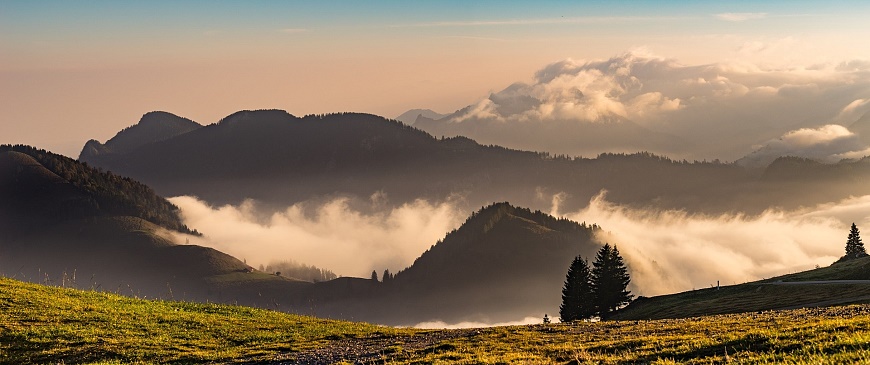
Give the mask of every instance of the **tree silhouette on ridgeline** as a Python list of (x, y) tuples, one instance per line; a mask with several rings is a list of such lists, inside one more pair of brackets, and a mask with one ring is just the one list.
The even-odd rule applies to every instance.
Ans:
[(562, 303), (560, 307), (560, 321), (566, 322), (591, 318), (596, 312), (593, 289), (591, 273), (588, 262), (578, 255), (570, 265), (562, 291)]
[(612, 246), (605, 244), (597, 253), (595, 262), (593, 264), (592, 274), (595, 299), (599, 315), (602, 319), (606, 319), (610, 313), (624, 305), (629, 303), (633, 297), (627, 289), (630, 279), (627, 269), (619, 252), (616, 246)]
[(606, 243), (597, 253), (591, 271), (588, 262), (577, 256), (570, 266), (562, 292), (562, 304), (560, 308), (560, 318), (563, 322), (588, 319), (596, 315), (603, 319), (607, 319), (612, 312), (629, 303), (633, 297), (627, 287), (630, 281), (630, 276), (617, 248)]
[(860, 236), (860, 232), (855, 223), (853, 222), (850, 229), (849, 236), (848, 234), (845, 250), (845, 255), (835, 262), (841, 262), (855, 259), (868, 256)]

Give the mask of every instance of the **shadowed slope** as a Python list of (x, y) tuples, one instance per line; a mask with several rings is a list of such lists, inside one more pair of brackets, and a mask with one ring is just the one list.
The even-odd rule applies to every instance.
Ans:
[(870, 257), (865, 257), (817, 269), (743, 284), (696, 290), (681, 293), (637, 299), (625, 308), (617, 312), (612, 319), (623, 320), (673, 318), (682, 318), (720, 314), (750, 312), (777, 309), (786, 309), (838, 305), (857, 303), (870, 303)]
[(115, 153), (127, 153), (143, 145), (164, 140), (201, 128), (201, 125), (186, 118), (180, 117), (170, 113), (159, 111), (154, 111), (144, 114), (138, 123), (119, 132), (104, 144), (94, 140), (88, 141), (79, 156), (79, 160), (90, 163), (95, 163), (103, 155)]
[(498, 203), (484, 208), (474, 214), (459, 228), (451, 232), (419, 257), (410, 267), (396, 274), (392, 280), (381, 283), (360, 279), (329, 282), (315, 285), (314, 297), (330, 311), (344, 306), (344, 318), (353, 318), (387, 324), (406, 325), (438, 320), (454, 323), (465, 321), (493, 323), (519, 320), (528, 316), (541, 317), (546, 313), (554, 314), (558, 310), (561, 286), (571, 260), (579, 254), (590, 258), (600, 246), (593, 238), (598, 227), (555, 218), (546, 214), (512, 206), (507, 203)]
[[(277, 298), (287, 298), (289, 290), (310, 284), (255, 272), (247, 265), (235, 258), (210, 248), (175, 243), (169, 230), (181, 230), (192, 234), (179, 220), (177, 208), (140, 183), (89, 167), (79, 162), (27, 146), (0, 146), (0, 241), (0, 273), (32, 281), (113, 291), (128, 295), (170, 298), (177, 297), (191, 300), (232, 301), (255, 305), (268, 306)], [(250, 292), (266, 284), (276, 290), (257, 296), (245, 295), (234, 282), (243, 282)]]

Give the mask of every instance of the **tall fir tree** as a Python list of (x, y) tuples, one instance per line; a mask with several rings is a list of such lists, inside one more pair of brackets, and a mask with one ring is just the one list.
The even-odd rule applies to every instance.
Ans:
[(582, 259), (578, 254), (572, 262), (569, 268), (563, 288), (562, 293), (562, 303), (560, 307), (560, 321), (565, 322), (587, 319), (595, 315), (595, 306), (591, 280), (591, 272), (587, 260)]
[(373, 270), (371, 276), (371, 280), (375, 282), (378, 282), (378, 276), (376, 270)]
[(854, 259), (862, 257), (868, 256), (864, 247), (863, 243), (861, 239), (859, 230), (855, 224), (856, 223), (852, 223), (848, 237), (845, 249), (845, 255), (838, 260), (838, 262)]
[(597, 311), (599, 315), (602, 319), (606, 319), (613, 311), (630, 302), (633, 297), (627, 287), (630, 282), (630, 276), (616, 246), (611, 247), (609, 244), (605, 244), (597, 253), (595, 262), (593, 263), (592, 278), (593, 289)]

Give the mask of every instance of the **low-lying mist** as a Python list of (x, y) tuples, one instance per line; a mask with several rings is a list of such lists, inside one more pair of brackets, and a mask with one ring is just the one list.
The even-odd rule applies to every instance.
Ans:
[[(719, 281), (723, 285), (735, 284), (829, 265), (843, 254), (848, 228), (853, 221), (860, 227), (870, 227), (870, 196), (857, 197), (799, 210), (769, 210), (759, 215), (726, 214), (716, 216), (692, 214), (673, 210), (645, 210), (616, 205), (607, 201), (604, 193), (594, 198), (586, 208), (575, 212), (559, 212), (559, 203), (564, 194), (557, 194), (552, 201), (551, 214), (582, 222), (595, 223), (604, 228), (598, 239), (618, 246), (632, 273), (632, 292), (636, 295), (651, 296), (713, 286)], [(250, 200), (236, 207), (229, 205), (213, 207), (195, 198), (183, 196), (169, 199), (180, 207), (185, 224), (204, 233), (204, 237), (188, 237), (189, 243), (211, 247), (245, 260), (253, 266), (280, 260), (292, 260), (334, 271), (337, 275), (367, 277), (376, 269), (379, 277), (385, 268), (394, 273), (408, 266), (428, 248), (460, 225), (470, 213), (451, 201), (437, 203), (421, 200), (395, 207), (380, 205), (374, 200), (367, 206), (356, 205), (346, 198), (296, 204), (280, 211), (268, 211)]]
[(215, 208), (193, 197), (183, 196), (168, 199), (174, 204), (180, 207), (185, 224), (204, 233), (203, 237), (185, 237), (190, 243), (214, 248), (246, 261), (251, 266), (267, 265), (275, 261), (292, 260), (332, 271), (341, 276), (369, 277), (372, 270), (377, 270), (379, 277), (385, 268), (395, 272), (408, 266), (422, 253), (465, 219), (465, 212), (460, 212), (449, 202), (434, 204), (423, 200), (388, 208), (381, 206), (374, 198), (369, 209), (356, 208), (349, 198), (337, 198), (324, 203), (312, 202), (298, 203), (280, 211), (269, 212), (252, 201), (247, 201), (238, 206), (226, 205)]
[(411, 327), (425, 329), (452, 329), (473, 328), (490, 327), (509, 326), (520, 325), (537, 324), (542, 322), (543, 318), (529, 316), (517, 321), (491, 323), (479, 322), (469, 322), (449, 323), (442, 321), (434, 321), (418, 323)]
[(654, 211), (631, 209), (607, 202), (601, 193), (584, 210), (561, 215), (570, 219), (597, 223), (603, 227), (599, 240), (617, 245), (631, 272), (633, 294), (651, 296), (713, 286), (719, 281), (722, 285), (736, 284), (829, 265), (843, 254), (849, 226), (854, 220), (857, 225), (870, 227), (870, 196), (854, 197), (841, 201), (793, 211), (769, 210), (757, 216), (727, 214), (718, 216), (690, 215), (680, 211)]

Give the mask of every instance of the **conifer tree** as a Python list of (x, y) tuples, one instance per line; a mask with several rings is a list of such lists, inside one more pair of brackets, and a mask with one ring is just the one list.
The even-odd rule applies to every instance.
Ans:
[(862, 257), (868, 256), (865, 249), (862, 241), (860, 237), (860, 233), (855, 223), (852, 223), (848, 237), (845, 249), (845, 255), (837, 262), (844, 261), (854, 259)]
[(566, 322), (591, 318), (595, 313), (595, 304), (592, 289), (590, 268), (587, 261), (583, 259), (578, 255), (572, 262), (569, 268), (563, 288), (562, 293), (562, 303), (560, 307), (560, 321)]
[(390, 273), (389, 269), (385, 269), (382, 276), (382, 279), (381, 279), (383, 283), (387, 283), (387, 282), (391, 281), (392, 277), (391, 273)]
[(377, 270), (373, 270), (371, 276), (371, 280), (375, 282), (378, 282), (378, 275), (376, 271)]
[(602, 319), (606, 319), (613, 311), (630, 302), (633, 296), (627, 289), (630, 279), (627, 269), (620, 254), (616, 246), (611, 247), (608, 243), (598, 251), (592, 270), (592, 283), (596, 306), (598, 314)]

